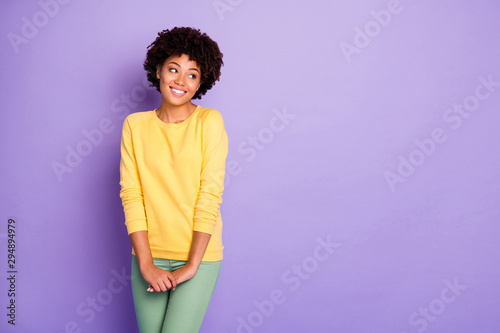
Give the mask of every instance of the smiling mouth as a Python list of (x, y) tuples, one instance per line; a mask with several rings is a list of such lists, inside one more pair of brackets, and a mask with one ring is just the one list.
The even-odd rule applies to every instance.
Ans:
[(176, 89), (172, 87), (170, 87), (170, 88), (174, 95), (178, 96), (182, 96), (186, 94), (187, 92), (187, 91)]

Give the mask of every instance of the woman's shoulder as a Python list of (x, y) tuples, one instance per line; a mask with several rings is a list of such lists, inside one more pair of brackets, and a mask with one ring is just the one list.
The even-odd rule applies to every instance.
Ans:
[(147, 120), (151, 118), (153, 110), (149, 110), (147, 111), (140, 111), (132, 113), (126, 116), (125, 120), (124, 121), (129, 123), (132, 127), (137, 124), (145, 120)]
[(213, 108), (207, 107), (198, 106), (200, 109), (198, 113), (198, 118), (205, 122), (212, 122), (223, 121), (222, 113), (218, 111), (219, 110)]
[(129, 114), (126, 118), (127, 119), (130, 121), (139, 121), (141, 120), (150, 118), (152, 113), (152, 110), (147, 110), (149, 111), (140, 111)]

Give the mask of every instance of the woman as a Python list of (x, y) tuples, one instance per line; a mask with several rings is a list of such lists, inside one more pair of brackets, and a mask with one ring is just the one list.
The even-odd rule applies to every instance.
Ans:
[(128, 115), (124, 121), (122, 130), (120, 175), (121, 197), (124, 209), (126, 227), (132, 243), (132, 290), (135, 309), (140, 332), (152, 333), (157, 332), (198, 332), (203, 320), (218, 279), (223, 251), (221, 238), (222, 224), (220, 208), (224, 186), (225, 165), (228, 148), (228, 140), (222, 116), (219, 111), (193, 104), (191, 100), (201, 98), (219, 79), (223, 56), (216, 43), (210, 37), (194, 28), (177, 27), (159, 32), (157, 38), (149, 47), (144, 65), (149, 80), (162, 95), (161, 105), (153, 111), (138, 112)]

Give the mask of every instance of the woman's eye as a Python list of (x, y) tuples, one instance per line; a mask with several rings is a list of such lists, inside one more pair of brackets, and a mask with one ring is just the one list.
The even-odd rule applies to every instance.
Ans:
[(178, 71), (174, 68), (172, 68), (171, 67), (170, 72), (174, 73)]
[(193, 79), (196, 79), (196, 75), (194, 74), (190, 74), (189, 77)]

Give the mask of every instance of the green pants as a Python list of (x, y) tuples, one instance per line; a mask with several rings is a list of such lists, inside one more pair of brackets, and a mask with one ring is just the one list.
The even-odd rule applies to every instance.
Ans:
[[(178, 285), (174, 292), (170, 289), (165, 292), (147, 292), (149, 284), (142, 276), (136, 256), (132, 254), (131, 281), (135, 310), (140, 333), (198, 333), (217, 283), (221, 265), (221, 261), (210, 262), (202, 261), (194, 277)], [(185, 265), (187, 261), (152, 258), (155, 266), (171, 272)]]

